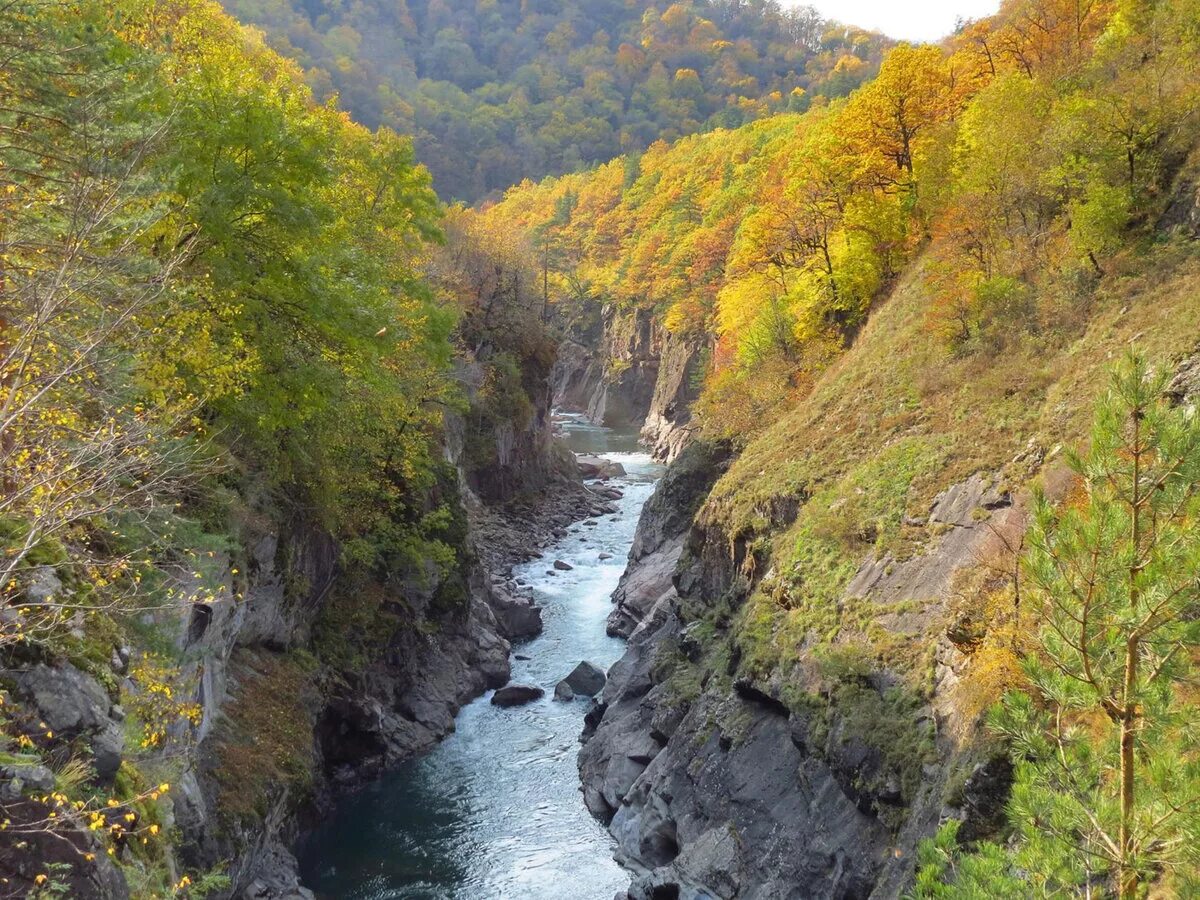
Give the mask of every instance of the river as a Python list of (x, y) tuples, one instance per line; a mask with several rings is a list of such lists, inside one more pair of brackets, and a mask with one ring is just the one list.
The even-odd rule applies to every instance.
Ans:
[[(456, 731), (426, 756), (413, 761), (341, 803), (308, 843), (301, 862), (306, 884), (321, 898), (356, 900), (395, 898), (458, 898), (470, 900), (609, 900), (629, 879), (612, 859), (613, 843), (607, 831), (587, 813), (580, 793), (576, 757), (587, 701), (564, 703), (552, 700), (553, 686), (583, 659), (607, 669), (623, 652), (623, 641), (605, 635), (605, 620), (612, 607), (610, 596), (623, 570), (640, 511), (663, 469), (636, 445), (636, 435), (569, 421), (565, 429), (571, 449), (599, 454), (623, 464), (628, 475), (613, 482), (625, 492), (616, 515), (602, 517), (592, 526), (577, 522), (566, 537), (547, 548), (542, 558), (515, 568), (515, 576), (532, 586), (543, 611), (544, 633), (513, 648), (512, 683), (542, 685), (547, 696), (524, 707), (502, 709), (489, 704), (490, 693), (466, 706), (458, 715)], [(575, 567), (570, 571), (555, 572), (550, 564), (560, 558)]]

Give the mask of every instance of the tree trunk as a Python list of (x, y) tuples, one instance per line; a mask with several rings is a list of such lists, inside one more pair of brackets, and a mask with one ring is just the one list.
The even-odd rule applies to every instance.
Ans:
[(1137, 708), (1132, 698), (1136, 686), (1138, 643), (1134, 638), (1127, 643), (1124, 682), (1126, 701), (1121, 717), (1120, 756), (1121, 798), (1120, 803), (1120, 824), (1118, 844), (1120, 853), (1119, 892), (1122, 900), (1134, 900), (1138, 894), (1139, 878), (1134, 863), (1135, 854), (1133, 828), (1135, 804), (1135, 741), (1137, 725)]

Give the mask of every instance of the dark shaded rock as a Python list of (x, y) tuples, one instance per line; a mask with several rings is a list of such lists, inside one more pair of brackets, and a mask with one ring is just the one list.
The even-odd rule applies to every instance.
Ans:
[(554, 560), (553, 566), (556, 570), (563, 571), (570, 571), (574, 569), (574, 566), (562, 560)]
[(986, 761), (976, 764), (964, 784), (960, 796), (952, 798), (957, 809), (955, 815), (962, 821), (957, 838), (961, 843), (972, 842), (994, 838), (1007, 823), (1006, 808), (1013, 779), (1013, 766), (1007, 754), (997, 754)]
[(575, 699), (575, 693), (569, 684), (565, 680), (557, 683), (554, 692), (554, 699), (560, 701), (569, 701)]
[(728, 448), (706, 443), (693, 443), (686, 448), (672, 464), (643, 508), (629, 555), (629, 564), (613, 594), (617, 608), (609, 615), (607, 633), (614, 636), (628, 637), (651, 609), (666, 593), (673, 590), (673, 577), (695, 512), (712, 486), (728, 466), (730, 455)]
[[(68, 829), (49, 830), (44, 827), (46, 807), (42, 804), (22, 798), (4, 803), (3, 814), (7, 832), (20, 836), (19, 851), (7, 840), (0, 853), (0, 883), (5, 897), (68, 897), (74, 900), (128, 900), (130, 892), (124, 876), (93, 832)], [(34, 879), (42, 873), (55, 873), (54, 882), (60, 889), (50, 893)]]
[(583, 660), (562, 682), (568, 685), (575, 694), (587, 696), (593, 696), (599, 693), (605, 687), (606, 677), (604, 671), (594, 664)]
[(313, 892), (301, 885), (297, 873), (298, 864), (291, 852), (281, 845), (276, 843), (265, 849), (261, 862), (254, 877), (240, 895), (243, 900), (313, 900)]
[(494, 705), (502, 707), (509, 707), (523, 705), (543, 697), (545, 692), (541, 687), (524, 685), (508, 685), (497, 690), (493, 695), (490, 702)]
[(39, 664), (19, 675), (16, 680), (18, 697), (32, 704), (48, 730), (56, 734), (56, 740), (83, 739), (91, 749), (97, 777), (104, 783), (111, 781), (120, 766), (124, 743), (123, 733), (118, 722), (111, 717), (112, 703), (108, 694), (98, 681), (70, 665), (55, 667)]
[(744, 678), (738, 678), (734, 684), (735, 692), (745, 700), (777, 715), (788, 718), (790, 714), (788, 707), (782, 701), (760, 689), (751, 680)]

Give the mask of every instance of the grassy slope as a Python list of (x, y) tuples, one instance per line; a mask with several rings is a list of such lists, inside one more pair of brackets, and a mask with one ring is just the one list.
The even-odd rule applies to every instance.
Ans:
[[(1006, 349), (959, 358), (950, 357), (922, 327), (926, 298), (920, 280), (921, 261), (912, 266), (864, 329), (853, 347), (825, 373), (809, 396), (752, 442), (715, 488), (698, 516), (701, 524), (767, 552), (778, 577), (759, 584), (735, 621), (735, 635), (744, 652), (742, 668), (762, 678), (788, 673), (813, 648), (849, 632), (871, 635), (863, 620), (880, 613), (837, 602), (860, 563), (874, 552), (904, 557), (918, 551), (932, 529), (905, 525), (906, 514), (924, 519), (936, 494), (976, 472), (996, 473), (1008, 488), (1021, 488), (1037, 466), (1014, 460), (1031, 444), (1053, 458), (1057, 448), (1085, 440), (1094, 399), (1104, 387), (1108, 365), (1130, 344), (1168, 365), (1200, 344), (1200, 247), (1181, 239), (1128, 252), (1113, 265), (1088, 306), (1066, 311), (1077, 324), (1063, 333), (1015, 338)], [(877, 660), (903, 670), (928, 654), (891, 659), (878, 639), (870, 641)], [(772, 523), (770, 510), (786, 507), (789, 497), (805, 501), (791, 524)], [(914, 687), (922, 681), (921, 673), (909, 670)]]

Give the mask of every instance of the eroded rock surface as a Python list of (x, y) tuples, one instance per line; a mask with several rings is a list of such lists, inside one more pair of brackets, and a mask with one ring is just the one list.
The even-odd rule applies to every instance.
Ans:
[(607, 630), (610, 635), (628, 637), (655, 604), (666, 594), (674, 590), (672, 580), (695, 511), (729, 462), (729, 449), (705, 443), (696, 443), (689, 446), (670, 467), (643, 508), (629, 554), (629, 563), (613, 595), (616, 607), (608, 618)]
[[(736, 658), (698, 683), (679, 676), (703, 652), (694, 621), (720, 597), (735, 575), (727, 557), (709, 557), (712, 546), (730, 547), (722, 535), (689, 530), (690, 514), (670, 515), (653, 500), (646, 507), (623, 588), (644, 583), (665, 588), (648, 604), (622, 597), (628, 643), (625, 655), (613, 666), (596, 710), (589, 716), (579, 763), (586, 805), (613, 832), (621, 861), (634, 875), (628, 898), (799, 898), (896, 897), (906, 888), (917, 843), (933, 831), (945, 813), (943, 789), (957, 758), (948, 743), (926, 761), (909, 760), (907, 773), (871, 734), (870, 710), (884, 707), (891, 685), (883, 675), (849, 683), (812, 710), (781, 700), (781, 680), (760, 683), (736, 674)], [(925, 549), (908, 559), (865, 559), (845, 595), (896, 606), (885, 626), (916, 640), (935, 641), (956, 572), (975, 563), (1008, 528), (1019, 528), (1020, 505), (991, 478), (980, 473), (938, 495), (919, 527), (928, 529)], [(978, 823), (980, 835), (994, 827), (1009, 773), (986, 765), (977, 766), (952, 813)], [(689, 448), (660, 484), (661, 497), (707, 493), (717, 460), (687, 471)], [(910, 711), (912, 735), (933, 735), (933, 721), (955, 713), (936, 702)], [(946, 638), (939, 656), (939, 689), (951, 693), (957, 652)], [(661, 556), (673, 558), (674, 579), (663, 581)]]

